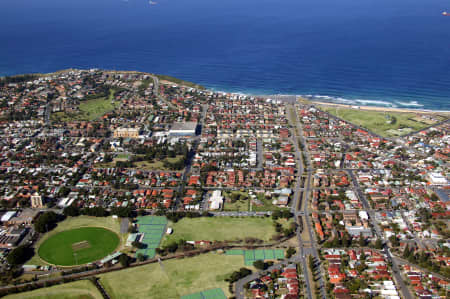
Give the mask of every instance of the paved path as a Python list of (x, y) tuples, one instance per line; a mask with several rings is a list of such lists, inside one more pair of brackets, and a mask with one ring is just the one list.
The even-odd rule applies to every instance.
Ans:
[(121, 221), (120, 228), (120, 232), (121, 234), (125, 234), (128, 233), (129, 221), (129, 219), (127, 218), (122, 218)]
[(105, 299), (109, 299), (111, 298), (102, 285), (99, 280), (100, 279), (94, 278), (93, 281), (94, 284), (97, 288), (103, 297)]
[(263, 212), (240, 212), (234, 211), (216, 212), (212, 212), (210, 211), (209, 213), (214, 216), (221, 217), (239, 217), (244, 217), (261, 216), (265, 216), (270, 215), (273, 213), (271, 211)]
[(165, 103), (170, 107), (172, 108), (176, 108), (171, 102), (165, 99), (160, 95), (159, 90), (159, 81), (158, 77), (154, 75), (150, 75), (153, 81), (153, 92), (155, 96), (157, 96), (158, 99)]
[(263, 145), (262, 138), (258, 138), (257, 141), (257, 168), (262, 169), (263, 169)]

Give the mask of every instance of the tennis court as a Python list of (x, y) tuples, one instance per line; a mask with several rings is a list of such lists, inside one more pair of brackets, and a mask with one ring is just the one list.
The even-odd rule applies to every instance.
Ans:
[(197, 293), (186, 295), (181, 297), (181, 299), (226, 299), (226, 297), (222, 289), (218, 288), (217, 289), (213, 289), (207, 290)]
[(140, 241), (148, 246), (144, 249), (137, 250), (136, 255), (140, 253), (149, 258), (153, 258), (155, 255), (155, 249), (158, 248), (166, 230), (167, 220), (164, 216), (142, 216), (137, 218), (138, 229), (139, 233), (143, 233), (144, 235)]
[(258, 260), (268, 260), (283, 259), (285, 258), (284, 254), (284, 250), (280, 249), (264, 249), (248, 250), (232, 249), (226, 251), (227, 256), (228, 255), (243, 255), (244, 257), (244, 261), (246, 266), (252, 266), (255, 261)]

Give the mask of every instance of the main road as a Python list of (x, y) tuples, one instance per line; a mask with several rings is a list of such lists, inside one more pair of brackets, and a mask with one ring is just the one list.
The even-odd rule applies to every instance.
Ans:
[[(297, 228), (297, 235), (300, 251), (300, 261), (302, 265), (307, 292), (308, 298), (312, 298), (312, 285), (309, 279), (307, 263), (306, 262), (306, 256), (311, 255), (315, 257), (317, 261), (320, 261), (317, 249), (316, 249), (314, 236), (312, 230), (309, 220), (308, 203), (308, 197), (310, 190), (311, 175), (313, 170), (309, 167), (309, 152), (304, 151), (307, 162), (303, 160), (303, 156), (299, 148), (299, 142), (298, 137), (300, 138), (300, 142), (305, 146), (305, 142), (303, 138), (302, 127), (297, 115), (296, 107), (292, 105), (288, 105), (289, 113), (290, 117), (294, 116), (294, 119), (291, 119), (291, 124), (294, 129), (294, 132), (291, 131), (293, 141), (296, 154), (298, 168), (296, 184), (293, 203), (291, 209), (294, 215), (295, 219), (298, 223)], [(319, 267), (319, 287), (322, 299), (327, 299), (326, 294), (324, 281), (321, 267)], [(306, 247), (301, 234), (303, 229), (308, 229), (310, 247)], [(301, 192), (302, 177), (305, 172), (304, 165), (308, 166), (306, 170), (307, 178), (303, 192)], [(303, 217), (306, 224), (305, 228), (303, 224)]]
[(358, 183), (354, 174), (352, 170), (347, 170), (357, 194), (368, 214), (371, 222), (375, 230), (376, 234), (379, 239), (383, 241), (383, 250), (389, 262), (392, 264), (393, 276), (399, 287), (404, 299), (413, 299), (413, 298), (400, 273), (401, 273), (398, 264), (396, 260), (391, 253), (388, 244), (384, 239), (382, 231), (379, 226), (375, 219), (375, 213), (371, 208), (367, 199), (364, 193), (361, 189)]
[(156, 95), (159, 100), (166, 103), (169, 107), (174, 108), (176, 107), (169, 101), (165, 99), (160, 95), (159, 90), (159, 79), (158, 77), (154, 75), (150, 75), (153, 81), (153, 94)]

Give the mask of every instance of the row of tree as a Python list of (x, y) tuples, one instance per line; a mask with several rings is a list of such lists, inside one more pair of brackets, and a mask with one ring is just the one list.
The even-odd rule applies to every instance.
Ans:
[(159, 210), (154, 214), (157, 215), (162, 216), (166, 216), (167, 219), (173, 222), (177, 222), (182, 219), (186, 217), (189, 218), (208, 217), (213, 216), (207, 212), (200, 213), (194, 212), (185, 211), (175, 212), (167, 212), (163, 210)]
[(423, 251), (417, 252), (413, 247), (406, 246), (403, 253), (403, 258), (407, 259), (410, 263), (419, 265), (421, 267), (440, 274), (450, 279), (450, 268), (448, 267), (442, 266), (438, 263), (433, 261), (431, 254)]
[(109, 210), (102, 207), (96, 207), (88, 208), (90, 207), (80, 208), (73, 204), (63, 209), (63, 214), (66, 216), (77, 217), (75, 216), (83, 215), (99, 217), (106, 217), (112, 215), (116, 215), (123, 218), (132, 217), (136, 214), (131, 207), (114, 207)]

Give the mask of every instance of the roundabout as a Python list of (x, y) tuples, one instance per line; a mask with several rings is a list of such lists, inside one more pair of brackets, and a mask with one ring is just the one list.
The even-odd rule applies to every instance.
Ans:
[(61, 266), (72, 266), (85, 264), (99, 260), (115, 251), (120, 244), (120, 240), (118, 235), (112, 231), (101, 227), (81, 227), (60, 232), (51, 236), (42, 243), (38, 250), (38, 254), (41, 259), (50, 264)]

